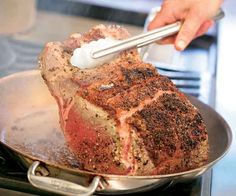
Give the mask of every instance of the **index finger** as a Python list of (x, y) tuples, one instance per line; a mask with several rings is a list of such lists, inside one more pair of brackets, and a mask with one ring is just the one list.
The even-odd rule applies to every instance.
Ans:
[(160, 27), (164, 26), (168, 24), (176, 22), (176, 18), (174, 16), (172, 12), (173, 11), (168, 8), (164, 8), (166, 7), (162, 8), (159, 12), (158, 11), (154, 18), (149, 24), (148, 26), (148, 30), (150, 30)]

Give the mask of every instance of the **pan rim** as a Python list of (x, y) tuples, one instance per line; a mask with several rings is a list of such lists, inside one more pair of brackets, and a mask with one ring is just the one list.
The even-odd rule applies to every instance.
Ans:
[[(62, 166), (59, 164), (52, 163), (49, 161), (42, 160), (41, 158), (33, 157), (33, 156), (19, 150), (6, 143), (0, 139), (0, 143), (7, 147), (16, 153), (17, 153), (34, 161), (39, 161), (47, 165), (48, 166), (53, 167), (64, 170), (71, 173), (75, 173), (84, 175), (97, 176), (101, 176), (107, 178), (116, 178), (123, 179), (121, 178), (130, 179), (143, 179), (141, 180), (148, 179), (159, 179), (172, 178), (176, 178), (180, 176), (188, 175), (199, 172), (203, 170), (206, 170), (210, 168), (227, 154), (230, 149), (232, 143), (233, 137), (233, 135), (231, 129), (228, 124), (220, 114), (211, 107), (197, 99), (191, 96), (187, 96), (193, 99), (195, 99), (199, 102), (210, 109), (211, 111), (215, 113), (219, 121), (223, 124), (224, 124), (227, 136), (227, 144), (226, 148), (222, 154), (217, 158), (210, 162), (209, 162), (198, 168), (193, 169), (186, 171), (175, 173), (159, 175), (149, 175), (145, 176), (129, 175), (125, 175), (107, 174), (92, 172), (85, 170), (78, 169), (74, 168), (70, 168), (66, 166)], [(0, 78), (0, 85), (6, 81), (24, 74), (24, 76), (40, 74), (40, 71), (36, 69), (34, 70), (30, 70), (19, 72)]]

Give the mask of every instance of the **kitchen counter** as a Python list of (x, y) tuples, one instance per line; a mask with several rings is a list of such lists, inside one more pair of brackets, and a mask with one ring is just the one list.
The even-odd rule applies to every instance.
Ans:
[[(76, 16), (64, 15), (58, 13), (52, 12), (42, 11), (38, 11), (37, 13), (35, 22), (31, 29), (25, 32), (17, 34), (13, 36), (16, 39), (35, 42), (38, 43), (44, 43), (49, 41), (58, 40), (63, 40), (67, 38), (71, 34), (76, 32), (83, 33), (87, 31), (92, 27), (96, 25), (101, 24), (107, 25), (110, 24), (114, 24), (114, 23), (102, 20), (99, 20), (80, 16)], [(143, 29), (144, 28), (132, 25), (122, 24), (132, 35), (138, 34), (138, 33), (142, 32)]]

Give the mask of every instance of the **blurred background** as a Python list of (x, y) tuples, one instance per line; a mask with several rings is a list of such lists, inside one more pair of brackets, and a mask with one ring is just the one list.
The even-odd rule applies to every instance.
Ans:
[[(0, 77), (26, 70), (37, 69), (37, 58), (44, 44), (49, 41), (60, 41), (65, 39), (71, 34), (77, 32), (82, 33), (87, 31), (92, 27), (99, 24), (118, 24), (127, 28), (131, 35), (136, 35), (146, 30), (146, 26), (155, 14), (156, 9), (161, 5), (162, 1), (156, 0), (72, 0), (0, 0)], [(235, 73), (236, 69), (235, 52), (236, 36), (236, 2), (232, 0), (226, 0), (223, 6), (226, 16), (223, 20), (217, 23), (211, 28), (207, 34), (193, 41), (185, 51), (180, 53), (174, 50), (173, 45), (168, 45), (162, 46), (154, 44), (149, 46), (145, 51), (144, 60), (155, 65), (161, 74), (165, 75), (171, 79), (183, 92), (197, 97), (204, 102), (217, 110), (227, 120), (234, 132), (236, 128), (236, 95), (234, 85), (236, 81)], [(183, 195), (236, 195), (236, 182), (235, 178), (236, 174), (236, 146), (234, 142), (230, 152), (214, 169), (205, 174), (202, 178), (195, 181), (168, 188), (162, 195), (182, 194)], [(25, 192), (35, 193), (43, 195), (45, 193), (32, 191), (32, 187), (25, 181), (24, 190), (20, 190), (17, 183), (9, 184), (12, 179), (11, 176), (3, 177), (4, 183), (0, 183), (0, 195), (9, 194), (4, 188), (15, 190), (10, 193), (14, 194), (25, 194)]]

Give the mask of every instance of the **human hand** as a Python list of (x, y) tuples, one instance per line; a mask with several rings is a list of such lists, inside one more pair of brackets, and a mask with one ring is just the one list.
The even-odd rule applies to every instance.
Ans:
[(214, 23), (212, 19), (215, 15), (220, 7), (222, 0), (164, 0), (163, 4), (162, 4), (160, 12), (158, 12), (153, 20), (149, 23), (148, 29), (150, 30), (167, 25), (173, 23), (177, 21), (182, 21), (183, 24), (178, 34), (158, 41), (158, 43), (163, 44), (169, 44), (173, 43), (176, 49), (181, 51), (185, 49), (190, 42), (195, 38), (204, 34)]

